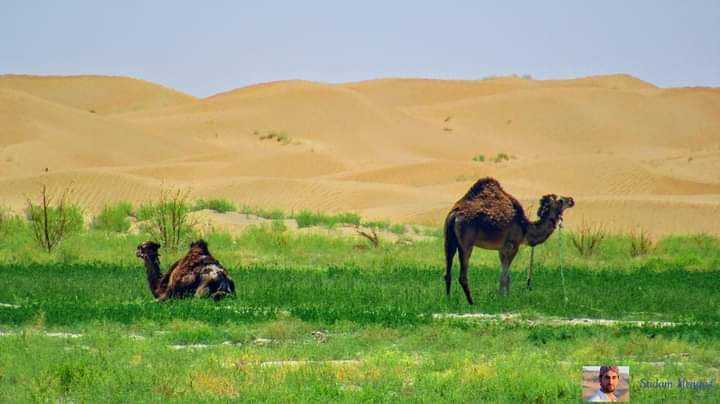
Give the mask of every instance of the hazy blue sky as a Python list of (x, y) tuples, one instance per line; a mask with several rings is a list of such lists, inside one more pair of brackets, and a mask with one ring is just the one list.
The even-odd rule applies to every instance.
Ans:
[(568, 78), (607, 73), (627, 73), (663, 87), (697, 85), (720, 86), (720, 0), (694, 1), (643, 0), (581, 1), (373, 1), (183, 1), (32, 1), (3, 0), (0, 4), (0, 73), (122, 75), (145, 79), (196, 95), (205, 96), (250, 84), (283, 79), (302, 79), (326, 82), (342, 82), (388, 77), (410, 77), (476, 79), (491, 75), (529, 74), (538, 79)]

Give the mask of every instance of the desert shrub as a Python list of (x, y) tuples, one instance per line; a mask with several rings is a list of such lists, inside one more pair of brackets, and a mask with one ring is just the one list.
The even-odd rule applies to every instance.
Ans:
[(259, 139), (262, 140), (275, 140), (283, 145), (287, 145), (287, 144), (291, 143), (292, 139), (288, 136), (286, 132), (280, 132), (272, 131), (265, 135), (261, 135)]
[(188, 215), (191, 210), (191, 206), (188, 202), (188, 191), (162, 191), (159, 200), (156, 204), (146, 204), (141, 209), (143, 217), (147, 216), (146, 221), (141, 228), (160, 241), (162, 245), (169, 249), (174, 250), (189, 241), (194, 235), (195, 222), (191, 221)]
[(92, 226), (94, 229), (112, 232), (125, 232), (129, 230), (131, 224), (128, 218), (132, 212), (132, 205), (128, 202), (123, 201), (111, 206), (104, 207), (100, 213), (95, 218)]
[(346, 224), (359, 225), (361, 220), (360, 216), (354, 213), (341, 213), (334, 215), (327, 215), (317, 212), (313, 212), (306, 210), (304, 210), (299, 213), (292, 216), (297, 222), (299, 228), (320, 225), (328, 227), (332, 227), (338, 224)]
[(510, 160), (510, 156), (509, 156), (505, 153), (500, 153), (494, 158), (494, 162), (497, 163), (499, 163), (503, 161), (508, 161)]
[(65, 189), (55, 201), (56, 197), (48, 190), (46, 185), (43, 185), (41, 192), (41, 198), (39, 203), (35, 204), (31, 199), (27, 198), (27, 205), (26, 214), (29, 221), (33, 236), (38, 245), (49, 253), (66, 237), (71, 234), (79, 232), (83, 228), (84, 220), (82, 210), (78, 205), (68, 202), (68, 196), (71, 191), (70, 188)]
[(572, 245), (581, 256), (586, 257), (590, 257), (595, 253), (599, 246), (605, 238), (607, 233), (602, 225), (589, 223), (583, 220), (576, 233), (571, 233), (570, 238)]
[(484, 162), (485, 160), (485, 156), (481, 154), (476, 156), (475, 156), (471, 159), (474, 161), (480, 162)]
[(635, 257), (648, 254), (654, 248), (654, 244), (648, 233), (644, 229), (640, 229), (629, 234), (630, 248), (630, 256)]
[(230, 201), (225, 199), (201, 199), (196, 201), (193, 209), (195, 211), (199, 210), (208, 209), (214, 210), (221, 213), (229, 212), (233, 212), (237, 210), (236, 206)]

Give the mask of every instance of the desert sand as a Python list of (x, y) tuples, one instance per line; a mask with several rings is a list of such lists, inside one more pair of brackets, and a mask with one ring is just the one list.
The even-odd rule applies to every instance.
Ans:
[(565, 226), (576, 229), (584, 220), (618, 232), (642, 229), (654, 235), (696, 233), (720, 234), (720, 88), (660, 88), (628, 75), (615, 75), (551, 81), (508, 78), (460, 81), (416, 79), (385, 79), (339, 84), (298, 81), (283, 81), (248, 86), (201, 99), (162, 86), (132, 78), (92, 76), (54, 77), (0, 75), (0, 204), (18, 212), (24, 209), (27, 197), (37, 198), (42, 183), (59, 190), (72, 184), (74, 200), (95, 213), (107, 204), (125, 200), (138, 204), (158, 198), (161, 189), (190, 188), (192, 198), (227, 198), (239, 205), (332, 212), (353, 211), (367, 218), (439, 226), (451, 205), (480, 177), (493, 176), (524, 203), (529, 217), (534, 218), (540, 196), (549, 193), (573, 196), (578, 205), (566, 214)]

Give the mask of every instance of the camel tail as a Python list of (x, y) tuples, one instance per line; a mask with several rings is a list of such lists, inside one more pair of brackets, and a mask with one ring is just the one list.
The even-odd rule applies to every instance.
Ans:
[(451, 272), (454, 258), (458, 248), (458, 242), (455, 230), (455, 212), (451, 211), (447, 217), (444, 226), (444, 233), (445, 243), (444, 241), (446, 264), (445, 280), (446, 286), (446, 292), (448, 296), (450, 295), (451, 283)]

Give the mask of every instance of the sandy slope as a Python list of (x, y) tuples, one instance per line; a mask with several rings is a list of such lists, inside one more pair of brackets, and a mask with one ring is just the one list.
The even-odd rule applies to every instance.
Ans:
[(187, 103), (195, 101), (195, 97), (152, 83), (140, 80), (123, 77), (89, 76), (37, 76), (15, 75), (0, 75), (0, 89), (6, 89), (24, 92), (54, 102), (86, 111), (101, 114), (107, 114), (160, 108)]
[[(190, 187), (195, 198), (224, 197), (243, 205), (331, 211), (356, 211), (368, 217), (439, 225), (449, 207), (479, 176), (495, 176), (533, 212), (541, 195), (550, 192), (575, 196), (579, 205), (566, 216), (569, 228), (585, 220), (624, 230), (641, 227), (655, 233), (720, 232), (720, 88), (661, 89), (631, 76), (617, 75), (542, 82), (509, 77), (476, 81), (386, 79), (334, 85), (302, 81), (273, 82), (237, 89), (200, 100), (157, 85), (127, 78), (86, 76), (66, 77), (0, 76), (0, 204), (21, 210), (26, 196), (35, 194), (43, 182), (59, 188), (72, 183), (78, 200), (93, 212), (114, 201), (144, 202), (157, 196), (161, 188)], [(507, 155), (509, 159), (495, 162), (497, 155)], [(472, 161), (481, 154), (485, 161)]]

